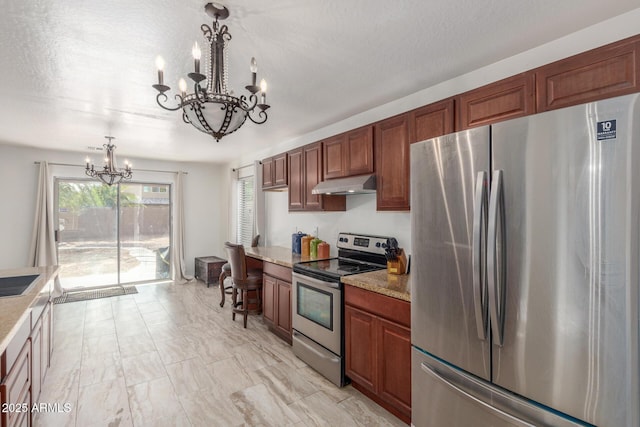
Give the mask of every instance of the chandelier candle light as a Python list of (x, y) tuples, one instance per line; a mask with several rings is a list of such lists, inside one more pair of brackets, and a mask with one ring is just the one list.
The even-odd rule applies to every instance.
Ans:
[[(262, 78), (260, 86), (256, 86), (257, 72), (257, 64), (255, 58), (251, 59), (250, 67), (252, 82), (246, 88), (251, 95), (235, 97), (228, 87), (226, 43), (232, 38), (227, 26), (219, 23), (230, 15), (227, 7), (214, 3), (208, 3), (205, 7), (205, 12), (214, 19), (212, 27), (205, 24), (201, 25), (201, 29), (210, 49), (209, 64), (206, 75), (200, 72), (201, 51), (196, 41), (192, 49), (195, 70), (187, 75), (194, 83), (193, 93), (187, 93), (187, 82), (181, 78), (178, 84), (180, 94), (176, 94), (177, 106), (166, 106), (168, 99), (166, 93), (171, 88), (164, 84), (164, 60), (157, 56), (156, 63), (158, 71), (158, 83), (152, 86), (158, 91), (156, 101), (162, 108), (172, 111), (182, 109), (183, 121), (192, 125), (199, 130), (212, 136), (218, 141), (223, 137), (239, 129), (244, 123), (247, 117), (256, 124), (261, 124), (267, 121), (266, 111), (270, 106), (266, 104), (267, 82)], [(201, 81), (207, 80), (206, 88), (201, 86)], [(258, 91), (261, 95), (259, 100)]]
[(125, 159), (125, 170), (118, 170), (117, 167), (114, 151), (116, 146), (112, 144), (112, 140), (116, 137), (108, 136), (104, 136), (110, 141), (102, 146), (106, 149), (105, 166), (100, 170), (96, 170), (88, 157), (86, 159), (86, 166), (85, 171), (86, 175), (97, 179), (110, 186), (114, 184), (117, 184), (124, 180), (130, 180), (132, 177), (132, 165)]

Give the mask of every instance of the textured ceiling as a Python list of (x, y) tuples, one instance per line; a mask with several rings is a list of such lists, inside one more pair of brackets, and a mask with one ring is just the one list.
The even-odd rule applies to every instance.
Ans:
[(192, 70), (190, 50), (195, 40), (201, 41), (200, 24), (212, 22), (204, 12), (204, 0), (108, 0), (100, 2), (81, 0), (6, 0), (0, 18), (0, 142), (86, 152), (88, 146), (102, 146), (104, 134), (115, 135), (119, 155), (186, 161), (227, 162), (241, 155), (292, 139), (350, 116), (500, 60), (638, 7), (638, 0), (509, 0), (415, 0), (390, 1), (374, 0), (280, 0), (274, 3), (261, 0), (237, 0), (221, 2), (229, 7), (231, 15), (226, 22), (233, 37), (229, 45), (229, 84), (239, 95), (250, 78), (249, 63), (251, 56), (258, 58), (258, 77), (268, 80), (269, 121), (260, 126), (247, 122), (240, 130), (216, 143), (212, 138), (183, 123), (179, 112), (167, 112), (155, 104), (155, 58), (159, 53), (166, 59), (165, 83), (177, 88), (177, 80)]

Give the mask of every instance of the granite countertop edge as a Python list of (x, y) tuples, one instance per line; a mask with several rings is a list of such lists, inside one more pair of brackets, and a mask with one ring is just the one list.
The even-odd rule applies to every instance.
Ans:
[(410, 275), (392, 275), (387, 273), (385, 269), (376, 271), (341, 277), (341, 281), (345, 284), (353, 286), (374, 292), (401, 300), (411, 302), (410, 287)]

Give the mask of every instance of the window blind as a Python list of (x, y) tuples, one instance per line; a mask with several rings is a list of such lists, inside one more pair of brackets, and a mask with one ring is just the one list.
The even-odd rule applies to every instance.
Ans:
[(250, 247), (254, 232), (254, 180), (252, 175), (251, 176), (239, 178), (237, 182), (237, 190), (238, 194), (237, 201), (237, 222), (236, 243), (245, 245)]

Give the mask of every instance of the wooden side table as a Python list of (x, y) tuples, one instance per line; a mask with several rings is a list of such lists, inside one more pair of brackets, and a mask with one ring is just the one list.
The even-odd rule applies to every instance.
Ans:
[(195, 277), (200, 280), (204, 281), (209, 288), (210, 283), (217, 283), (223, 266), (227, 261), (221, 258), (213, 256), (208, 256), (204, 257), (195, 257)]

